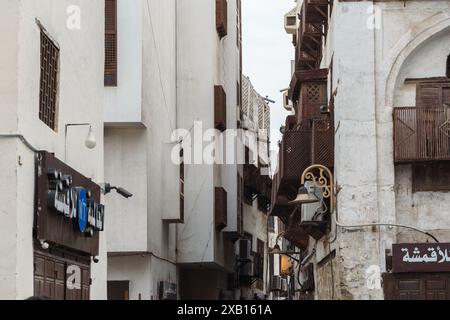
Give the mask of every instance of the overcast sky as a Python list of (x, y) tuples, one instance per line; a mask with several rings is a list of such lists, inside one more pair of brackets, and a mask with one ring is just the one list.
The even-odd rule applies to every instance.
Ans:
[(243, 71), (245, 75), (249, 76), (251, 81), (258, 93), (271, 99), (277, 102), (274, 104), (270, 104), (271, 110), (271, 125), (272, 129), (271, 142), (272, 140), (271, 149), (277, 149), (277, 142), (282, 137), (278, 130), (281, 124), (285, 122), (286, 113), (282, 103), (282, 94), (280, 90), (288, 87), (290, 82), (290, 62), (293, 58), (294, 54), (294, 48), (292, 44), (292, 36), (287, 34), (284, 29), (284, 15), (296, 5), (294, 0), (242, 0), (243, 46)]

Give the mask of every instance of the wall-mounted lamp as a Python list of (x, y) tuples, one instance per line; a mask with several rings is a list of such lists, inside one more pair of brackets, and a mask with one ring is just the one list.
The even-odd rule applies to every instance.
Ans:
[(319, 198), (316, 196), (314, 192), (315, 186), (310, 184), (308, 180), (304, 185), (299, 188), (297, 196), (294, 200), (289, 202), (290, 205), (297, 205), (314, 203), (319, 202)]
[(48, 250), (50, 245), (49, 244), (49, 243), (44, 240), (40, 240), (40, 244), (42, 249), (47, 250)]
[(65, 159), (66, 161), (67, 151), (67, 139), (68, 129), (69, 127), (80, 126), (89, 126), (89, 131), (85, 141), (85, 145), (88, 149), (92, 149), (96, 147), (97, 142), (92, 128), (92, 124), (88, 123), (75, 123), (71, 124), (65, 124)]

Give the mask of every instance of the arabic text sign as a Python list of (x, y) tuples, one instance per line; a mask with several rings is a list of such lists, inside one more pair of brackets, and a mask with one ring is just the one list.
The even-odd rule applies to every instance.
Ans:
[(393, 244), (393, 272), (397, 273), (412, 272), (450, 272), (450, 243), (419, 243), (414, 244)]

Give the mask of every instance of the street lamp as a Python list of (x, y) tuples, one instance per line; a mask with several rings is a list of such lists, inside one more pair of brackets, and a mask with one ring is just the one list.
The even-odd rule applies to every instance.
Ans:
[(282, 251), (279, 245), (278, 246), (278, 241), (280, 237), (284, 236), (285, 232), (283, 231), (282, 230), (277, 236), (275, 240), (275, 244), (273, 248), (270, 250), (269, 254), (274, 255), (276, 254), (288, 256), (288, 257), (297, 262), (300, 262), (300, 260), (292, 256), (298, 254), (298, 255), (302, 254), (300, 252), (290, 251)]
[(306, 168), (302, 175), (301, 180), (302, 187), (299, 188), (297, 196), (293, 201), (289, 202), (289, 204), (295, 205), (313, 203), (320, 201), (313, 191), (317, 188), (323, 188), (322, 194), (324, 199), (329, 197), (330, 201), (330, 212), (333, 212), (334, 208), (334, 180), (333, 175), (330, 170), (326, 167), (322, 165), (313, 165), (307, 168)]

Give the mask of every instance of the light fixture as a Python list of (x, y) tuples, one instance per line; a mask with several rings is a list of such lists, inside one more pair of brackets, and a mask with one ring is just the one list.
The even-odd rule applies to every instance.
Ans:
[(281, 251), (281, 249), (279, 245), (277, 244), (275, 244), (275, 245), (271, 251), (271, 254), (279, 254)]
[(111, 192), (112, 190), (116, 190), (116, 192), (126, 198), (129, 198), (133, 196), (133, 194), (125, 189), (121, 187), (111, 186), (111, 184), (109, 183), (105, 183), (104, 186), (104, 194), (107, 194)]
[(294, 205), (307, 204), (319, 202), (319, 200), (315, 194), (304, 185), (299, 188), (297, 196), (295, 199), (289, 202), (290, 205)]
[(40, 240), (40, 244), (42, 249), (46, 250), (49, 249), (49, 245), (50, 247), (49, 243), (44, 240)]
[(94, 133), (92, 129), (92, 126), (89, 126), (89, 132), (87, 137), (85, 141), (85, 144), (88, 149), (92, 149), (96, 147), (96, 139)]
[(95, 148), (97, 143), (91, 123), (68, 123), (70, 124), (65, 124), (65, 150), (64, 159), (67, 160), (67, 141), (68, 129), (69, 127), (82, 126), (89, 126), (89, 131), (87, 137), (85, 141), (85, 145), (88, 149), (92, 149)]

